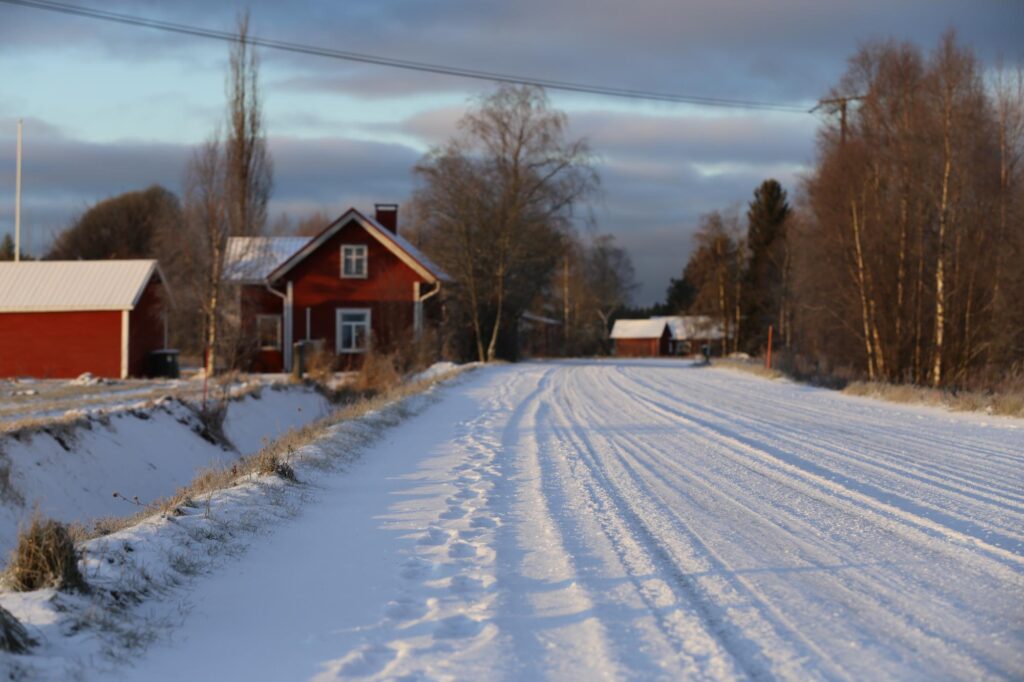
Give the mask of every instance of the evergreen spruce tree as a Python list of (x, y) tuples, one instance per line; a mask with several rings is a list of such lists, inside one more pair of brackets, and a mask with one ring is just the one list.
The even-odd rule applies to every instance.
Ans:
[(0, 261), (13, 261), (15, 252), (15, 244), (10, 234), (6, 234), (0, 244)]
[[(759, 353), (766, 347), (769, 325), (775, 325), (777, 334), (784, 331), (778, 327), (786, 324), (784, 312), (788, 285), (787, 268), (786, 222), (791, 210), (787, 201), (787, 193), (775, 179), (766, 179), (755, 191), (747, 212), (748, 224), (747, 244), (750, 256), (743, 289), (741, 338), (748, 353)], [(777, 335), (776, 339), (785, 338)]]

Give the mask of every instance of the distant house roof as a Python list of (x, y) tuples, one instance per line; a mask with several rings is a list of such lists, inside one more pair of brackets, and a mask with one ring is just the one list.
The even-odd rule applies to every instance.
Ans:
[(384, 246), (421, 276), (430, 282), (442, 281), (449, 282), (453, 279), (403, 237), (391, 231), (375, 220), (366, 216), (356, 209), (351, 208), (272, 271), (266, 278), (277, 279), (285, 274), (351, 221), (355, 220)]
[(665, 331), (666, 323), (665, 319), (620, 319), (615, 321), (610, 337), (612, 339), (656, 339), (661, 337)]
[(225, 279), (234, 282), (261, 282), (266, 280), (271, 273), (309, 242), (310, 237), (230, 237), (228, 243), (225, 258)]
[(709, 340), (721, 340), (724, 336), (721, 322), (707, 316), (699, 315), (697, 316), (653, 316), (651, 320), (663, 320), (668, 324), (673, 340), (688, 340), (692, 339)]
[(130, 310), (134, 308), (154, 272), (159, 273), (157, 260), (133, 260), (58, 261), (0, 262), (0, 312), (31, 312), (97, 310)]

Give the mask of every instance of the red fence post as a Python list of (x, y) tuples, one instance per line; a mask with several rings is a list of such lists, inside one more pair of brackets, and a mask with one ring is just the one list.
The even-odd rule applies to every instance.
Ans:
[(768, 334), (767, 351), (766, 356), (765, 369), (771, 369), (772, 363), (772, 345), (773, 329), (773, 325), (769, 325)]
[(205, 411), (207, 403), (207, 390), (209, 374), (209, 367), (210, 349), (208, 346), (204, 355), (204, 365), (203, 370), (204, 374), (203, 387), (203, 400), (202, 404)]

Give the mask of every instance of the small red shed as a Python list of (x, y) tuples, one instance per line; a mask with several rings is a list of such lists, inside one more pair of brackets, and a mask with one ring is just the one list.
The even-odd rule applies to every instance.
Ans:
[(166, 345), (166, 317), (163, 313), (163, 278), (155, 260), (109, 260), (105, 261), (45, 261), (0, 263), (0, 376), (24, 376), (42, 378), (72, 378), (88, 372), (100, 377), (115, 378), (144, 375), (147, 354)]
[(253, 352), (250, 370), (268, 372), (291, 371), (293, 342), (301, 340), (319, 342), (323, 349), (335, 355), (337, 367), (356, 367), (371, 346), (388, 348), (413, 338), (439, 313), (438, 292), (450, 277), (398, 233), (396, 204), (379, 204), (374, 219), (351, 208), (314, 237), (236, 237), (229, 240), (226, 267), (229, 279), (239, 285), (243, 339), (248, 339)]
[(668, 325), (664, 319), (620, 319), (615, 321), (610, 337), (614, 342), (614, 351), (616, 356), (633, 357), (652, 357), (669, 355), (670, 349), (671, 333)]

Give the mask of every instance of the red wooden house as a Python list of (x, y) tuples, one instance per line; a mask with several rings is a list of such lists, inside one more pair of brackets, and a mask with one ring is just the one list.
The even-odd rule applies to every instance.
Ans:
[(443, 283), (451, 281), (448, 275), (397, 233), (397, 204), (377, 205), (374, 219), (352, 208), (311, 239), (288, 237), (231, 238), (228, 249), (228, 277), (239, 285), (242, 334), (253, 350), (251, 370), (271, 372), (291, 369), (293, 343), (300, 340), (320, 342), (322, 348), (337, 355), (337, 367), (355, 367), (370, 347), (390, 348), (413, 340), (439, 312), (438, 294)]
[(638, 319), (632, 320), (620, 319), (615, 321), (610, 336), (614, 343), (614, 352), (616, 356), (639, 357), (665, 356), (670, 354), (671, 332), (668, 325), (664, 319)]
[(49, 261), (0, 263), (0, 376), (26, 376), (42, 378), (70, 378), (88, 372), (100, 377), (119, 378), (145, 375), (147, 354), (166, 346), (166, 317), (163, 312), (163, 278), (155, 260), (110, 260), (106, 261)]

